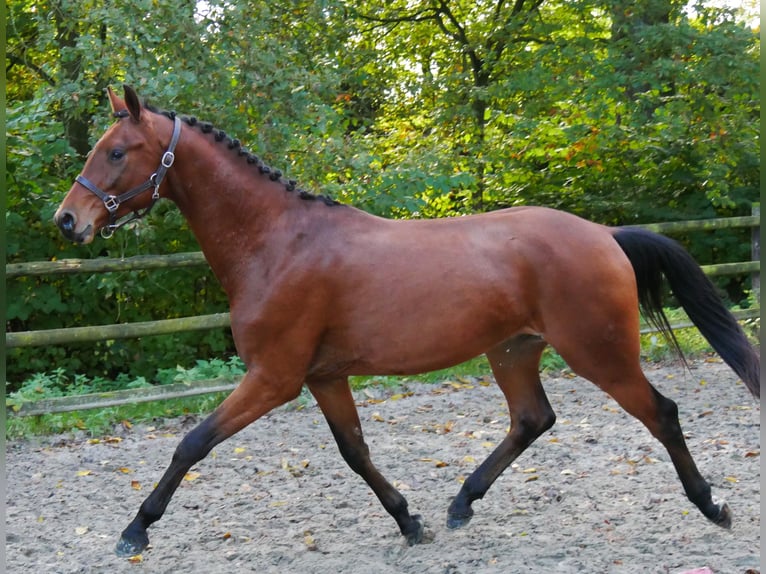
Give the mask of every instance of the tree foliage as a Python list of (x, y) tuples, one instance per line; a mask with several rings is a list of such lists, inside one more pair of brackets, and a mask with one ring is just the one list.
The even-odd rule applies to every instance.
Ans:
[[(106, 4), (88, 0), (10, 0), (6, 14), (7, 124), (7, 261), (179, 252), (199, 249), (176, 208), (161, 202), (147, 225), (86, 247), (74, 247), (60, 238), (50, 219), (93, 144), (109, 123), (103, 88), (127, 82), (158, 106), (197, 116), (227, 130), (303, 185), (386, 217), (437, 217), (525, 204), (549, 205), (612, 224), (745, 214), (759, 195), (759, 37), (731, 11), (700, 4), (692, 12), (679, 0), (517, 0), (513, 1), (422, 0), (379, 3), (339, 0), (275, 2), (144, 0)], [(210, 273), (180, 270), (8, 281), (7, 331), (154, 319), (226, 310), (226, 301)], [(129, 370), (144, 376), (169, 362), (192, 363), (197, 358), (234, 351), (227, 334), (213, 333), (102, 344), (97, 346), (11, 352), (7, 371), (12, 378), (59, 363), (97, 376)], [(694, 254), (705, 263), (748, 256), (745, 234), (685, 237)], [(741, 297), (745, 285), (740, 279), (725, 284), (734, 298)]]

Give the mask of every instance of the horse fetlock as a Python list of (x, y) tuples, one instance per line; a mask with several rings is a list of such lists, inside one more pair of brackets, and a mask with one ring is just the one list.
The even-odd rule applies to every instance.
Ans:
[(730, 507), (725, 501), (715, 501), (716, 512), (710, 515), (706, 515), (714, 524), (728, 530), (732, 528), (732, 513)]
[(424, 534), (424, 520), (422, 516), (418, 514), (411, 516), (411, 520), (407, 527), (402, 529), (402, 533), (406, 540), (409, 546), (413, 546), (422, 542)]

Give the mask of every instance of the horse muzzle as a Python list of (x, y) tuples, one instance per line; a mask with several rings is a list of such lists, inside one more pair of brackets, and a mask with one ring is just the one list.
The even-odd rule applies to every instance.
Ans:
[(64, 209), (60, 209), (54, 216), (54, 222), (59, 228), (64, 237), (76, 243), (83, 244), (87, 244), (94, 240), (94, 233), (92, 224), (89, 224), (82, 229), (78, 231), (77, 228), (78, 221), (76, 215), (71, 211)]

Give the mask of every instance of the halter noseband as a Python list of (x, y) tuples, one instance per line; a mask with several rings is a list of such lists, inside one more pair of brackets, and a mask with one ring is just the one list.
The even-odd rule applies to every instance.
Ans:
[[(162, 156), (160, 165), (147, 181), (124, 193), (117, 195), (107, 194), (80, 173), (75, 180), (102, 200), (109, 213), (109, 224), (100, 230), (103, 238), (110, 238), (116, 230), (129, 223), (145, 217), (151, 210), (159, 197), (159, 188), (169, 168), (173, 165), (175, 158), (174, 151), (180, 137), (181, 123), (179, 117), (174, 117), (174, 130), (167, 150)], [(142, 210), (135, 210), (132, 216), (122, 221), (117, 221), (116, 212), (121, 204), (152, 188), (153, 188), (151, 205)], [(128, 112), (124, 110), (113, 114), (118, 118), (128, 117)]]

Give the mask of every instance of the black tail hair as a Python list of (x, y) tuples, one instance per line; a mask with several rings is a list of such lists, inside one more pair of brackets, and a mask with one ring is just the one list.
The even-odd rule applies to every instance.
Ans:
[(714, 286), (690, 254), (677, 241), (641, 228), (623, 227), (613, 230), (613, 236), (630, 260), (636, 276), (639, 302), (643, 313), (672, 343), (680, 351), (667, 318), (662, 309), (662, 274), (666, 277), (674, 294), (691, 320), (721, 357), (743, 381), (754, 396), (760, 399), (760, 357), (751, 346), (739, 324), (723, 303)]

